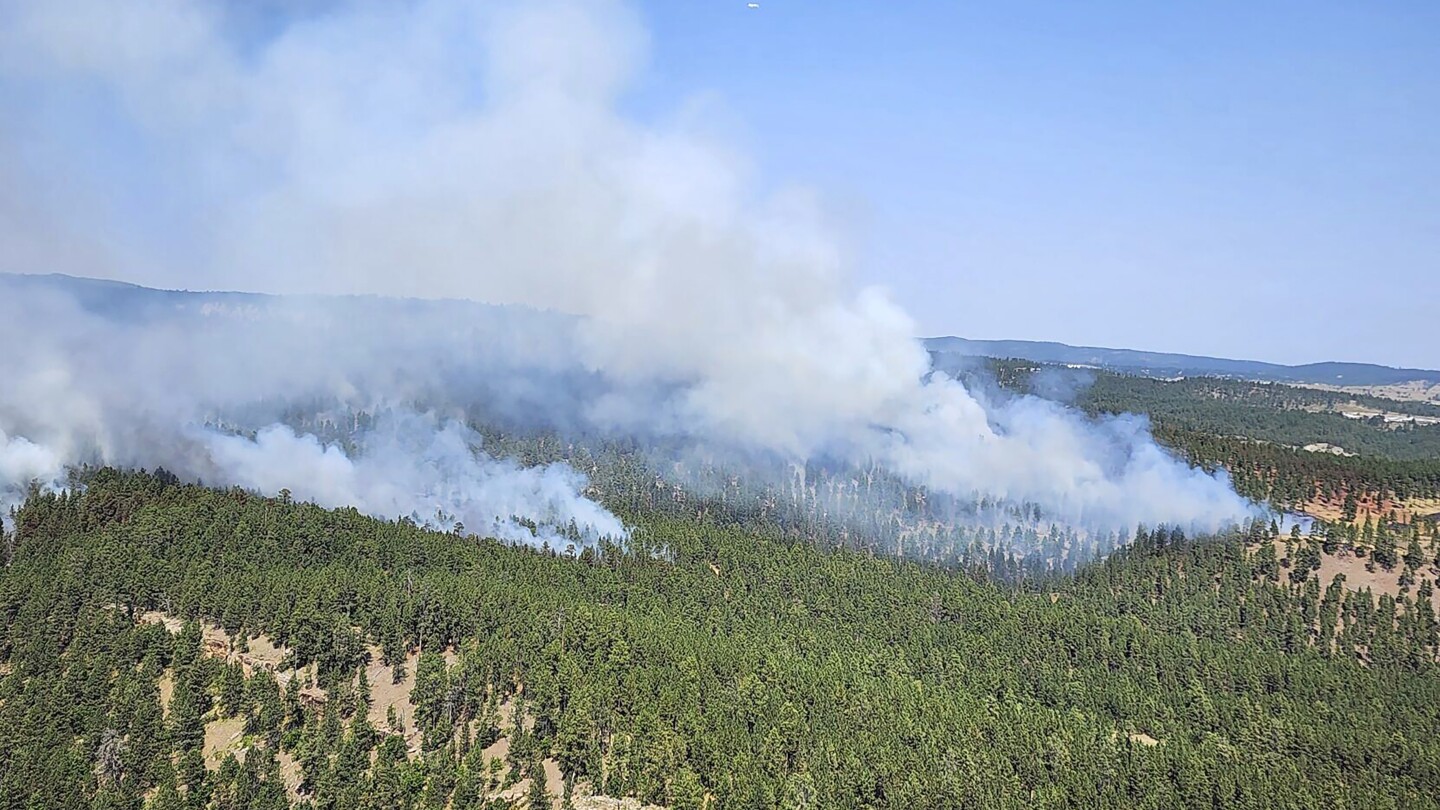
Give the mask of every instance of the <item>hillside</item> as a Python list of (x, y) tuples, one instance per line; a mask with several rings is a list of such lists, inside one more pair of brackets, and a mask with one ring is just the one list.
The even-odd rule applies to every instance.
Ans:
[[(1290, 366), (1254, 361), (1133, 350), (1070, 346), (1062, 343), (1015, 340), (973, 340), (956, 337), (925, 338), (924, 344), (931, 353), (958, 357), (1015, 358), (1045, 363), (1079, 365), (1153, 377), (1214, 376), (1263, 381), (1340, 386), (1393, 386), (1413, 382), (1440, 385), (1440, 371), (1396, 368), (1368, 363), (1327, 362)], [(307, 297), (284, 297), (242, 292), (159, 290), (123, 282), (54, 274), (0, 274), (0, 294), (31, 295), (46, 291), (70, 296), (91, 313), (122, 320), (140, 322), (162, 314), (259, 311), (287, 302), (304, 301)], [(380, 298), (367, 296), (339, 297), (357, 308), (440, 317), (492, 317), (499, 313), (539, 318), (555, 318), (554, 314), (466, 301)]]
[[(18, 514), (0, 586), (0, 795), (19, 807), (153, 806), (280, 807), (298, 797), (333, 807), (555, 807), (592, 791), (682, 810), (763, 807), (1272, 807), (1278, 795), (1296, 807), (1435, 808), (1440, 776), (1440, 673), (1432, 596), (1434, 536), (1404, 575), (1420, 582), (1387, 596), (1319, 577), (1338, 570), (1318, 540), (1277, 544), (1267, 531), (1197, 543), (1160, 531), (1070, 577), (1013, 589), (967, 573), (787, 541), (775, 530), (746, 531), (704, 517), (640, 518), (635, 548), (593, 547), (574, 557), (445, 534), (243, 493), (179, 485), (167, 477), (98, 471), (77, 496), (35, 495)], [(391, 673), (409, 696), (397, 704)]]
[[(1435, 405), (1215, 377), (1169, 380), (1105, 371), (1074, 372), (1021, 360), (967, 365), (1000, 415), (1055, 407), (1022, 394), (1068, 397), (1078, 424), (1153, 427), (1164, 463), (1226, 469), (1241, 494), (1323, 519), (1295, 522), (1253, 511), (1241, 526), (1200, 537), (1174, 526), (1095, 527), (1058, 522), (1040, 503), (983, 493), (945, 493), (870, 462), (714, 453), (679, 436), (619, 435), (540, 423), (471, 387), (451, 407), (465, 425), (465, 455), (482, 448), (512, 473), (563, 466), (583, 473), (583, 496), (622, 519), (625, 533), (600, 537), (512, 518), (524, 531), (502, 543), (474, 520), (426, 526), (419, 512), (321, 508), (276, 485), (209, 488), (167, 472), (73, 465), (62, 482), (27, 489), (0, 547), (0, 807), (253, 808), (615, 808), (1270, 807), (1281, 794), (1297, 807), (1440, 807), (1440, 624), (1432, 597), (1440, 572), (1440, 522), (1424, 519), (1440, 498), (1435, 424), (1347, 418), (1346, 407), (1432, 419)], [(169, 318), (187, 327), (225, 322), (415, 318), (378, 345), (433, 321), (466, 345), (501, 340), (511, 321), (559, 316), (452, 301), (299, 298), (172, 292), (55, 276), (0, 278), (13, 297), (55, 291), (104, 322)], [(379, 417), (364, 405), (299, 402), (277, 417), (335, 448), (351, 446)], [(1352, 449), (1354, 456), (1307, 451), (1315, 441)]]
[(1415, 381), (1440, 384), (1440, 371), (1396, 368), (1368, 363), (1324, 362), (1292, 366), (1249, 360), (1238, 360), (1178, 354), (1066, 345), (1062, 343), (1015, 340), (973, 340), (956, 337), (926, 338), (925, 345), (933, 353), (969, 357), (1014, 358), (1047, 363), (1077, 365), (1164, 378), (1183, 376), (1218, 376), (1261, 381), (1359, 386), (1391, 385)]

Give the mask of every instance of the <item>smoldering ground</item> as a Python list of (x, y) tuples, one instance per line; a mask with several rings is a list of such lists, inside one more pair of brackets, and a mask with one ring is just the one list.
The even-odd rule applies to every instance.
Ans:
[[(378, 503), (373, 512), (468, 501), (488, 531), (501, 511), (608, 522), (580, 492), (579, 475), (558, 468), (497, 498), (435, 496), (462, 481), (518, 483), (480, 455), (481, 470), (419, 475), (428, 451), (472, 443), (452, 413), (479, 391), (503, 405), (579, 429), (669, 435), (801, 461), (821, 456), (874, 464), (935, 490), (1035, 502), (1062, 519), (1091, 524), (1175, 523), (1210, 530), (1247, 516), (1252, 508), (1221, 479), (1189, 468), (1155, 445), (1140, 419), (1093, 420), (1041, 398), (994, 401), (931, 369), (911, 321), (883, 290), (852, 285), (843, 228), (813, 191), (764, 184), (699, 101), (644, 120), (623, 112), (626, 89), (644, 72), (647, 32), (633, 7), (610, 0), (472, 3), (432, 0), (406, 4), (328, 3), (271, 11), (257, 27), (233, 5), (163, 0), (139, 6), (80, 0), (62, 4), (0, 0), (0, 270), (119, 277), (161, 287), (471, 299), (541, 311), (542, 328), (483, 325), (433, 302), (405, 317), (405, 305), (276, 298), (257, 316), (254, 301), (217, 299), (204, 318), (120, 318), (22, 312), (8, 328), (3, 463), (17, 476), (87, 457), (208, 472), (207, 481), (302, 490), (304, 480), (349, 480), (312, 497)], [(314, 396), (367, 405), (427, 403), (400, 423), (430, 438), (386, 442), (385, 463), (341, 475), (351, 457), (301, 436), (265, 433), (267, 453), (225, 453), (226, 441), (193, 438), (208, 413)]]

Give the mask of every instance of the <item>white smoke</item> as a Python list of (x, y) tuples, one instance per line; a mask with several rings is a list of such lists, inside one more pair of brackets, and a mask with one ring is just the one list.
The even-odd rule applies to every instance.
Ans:
[[(199, 438), (209, 448), (210, 458), (233, 484), (266, 492), (290, 489), (295, 496), (329, 507), (358, 506), (378, 515), (401, 516), (421, 524), (445, 525), (457, 522), (467, 531), (514, 542), (564, 542), (554, 528), (574, 522), (581, 536), (621, 538), (626, 532), (620, 521), (593, 502), (575, 495), (586, 484), (579, 474), (564, 465), (525, 468), (513, 463), (477, 457), (478, 435), (454, 420), (437, 425), (435, 419), (415, 414), (387, 417), (365, 434), (363, 446), (353, 459), (337, 445), (325, 445), (312, 435), (298, 435), (288, 427), (274, 424), (259, 431), (254, 439), (207, 433)], [(539, 536), (516, 518), (537, 522), (542, 530)]]
[[(373, 515), (447, 529), (462, 523), (466, 531), (516, 542), (548, 543), (557, 548), (627, 534), (619, 520), (583, 494), (588, 481), (565, 465), (526, 467), (485, 454), (482, 439), (455, 415), (417, 410), (409, 402), (431, 396), (443, 379), (434, 367), (483, 345), (490, 352), (507, 350), (498, 333), (514, 326), (504, 313), (490, 312), (483, 328), (449, 331), (406, 316), (403, 305), (374, 309), (376, 302), (274, 301), (250, 296), (227, 305), (205, 297), (198, 301), (130, 288), (11, 278), (0, 296), (0, 413), (0, 506), (8, 508), (24, 496), (31, 482), (50, 488), (64, 487), (70, 465), (91, 463), (164, 468), (188, 478), (245, 487), (269, 494), (288, 489), (294, 497), (332, 507), (353, 506)], [(337, 420), (367, 411), (366, 423), (326, 440), (275, 421), (301, 403), (322, 403), (344, 413), (319, 417)], [(530, 374), (543, 367), (544, 353), (534, 345), (522, 353)], [(115, 314), (108, 317), (81, 303), (86, 294), (100, 296), (94, 304)], [(555, 325), (543, 319), (527, 331), (555, 334)], [(259, 425), (251, 435), (221, 427), (227, 419), (237, 428)], [(466, 369), (480, 370), (474, 357)]]
[[(842, 240), (815, 195), (799, 188), (765, 189), (695, 103), (657, 121), (623, 114), (623, 95), (644, 68), (646, 32), (632, 7), (608, 0), (348, 2), (289, 18), (277, 11), (266, 33), (236, 29), (234, 8), (193, 0), (31, 2), (0, 0), (0, 173), (0, 215), (0, 243), (9, 245), (0, 270), (105, 274), (163, 286), (465, 298), (572, 313), (579, 362), (616, 383), (582, 410), (591, 427), (685, 433), (804, 458), (820, 453), (878, 461), (922, 484), (955, 492), (983, 491), (1040, 503), (1069, 520), (1173, 522), (1211, 529), (1249, 515), (1250, 507), (1221, 480), (1189, 469), (1160, 450), (1133, 419), (1097, 424), (1037, 399), (990, 404), (950, 379), (933, 378), (911, 320), (882, 290), (852, 287)], [(292, 375), (267, 369), (259, 375), (282, 396), (286, 379), (307, 390), (314, 374), (342, 389), (366, 364), (358, 351), (343, 361), (303, 353)], [(376, 323), (370, 374), (404, 374), (417, 361), (385, 347), (405, 336)], [(245, 371), (219, 383), (235, 402), (255, 398)], [(281, 483), (251, 459), (228, 479)], [(253, 367), (251, 353), (217, 345), (215, 356)], [(324, 494), (351, 497), (369, 491), (352, 483)], [(89, 414), (55, 416), (84, 423)]]

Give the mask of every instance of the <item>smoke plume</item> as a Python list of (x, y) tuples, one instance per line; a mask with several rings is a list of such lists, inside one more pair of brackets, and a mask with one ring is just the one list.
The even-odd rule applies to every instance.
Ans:
[[(623, 113), (625, 93), (645, 68), (646, 30), (630, 5), (605, 0), (345, 2), (272, 9), (184, 0), (0, 2), (0, 270), (116, 277), (160, 287), (467, 299), (540, 311), (506, 325), (517, 309), (496, 309), (487, 324), (445, 321), (469, 312), (432, 303), (412, 318), (370, 299), (213, 299), (205, 312), (127, 320), (80, 311), (40, 320), (27, 308), (6, 333), (5, 390), (0, 432), (0, 476), (18, 482), (77, 459), (161, 463), (223, 483), (292, 492), (325, 503), (354, 503), (383, 516), (429, 509), (461, 515), (468, 529), (506, 534), (511, 515), (614, 533), (619, 523), (580, 494), (584, 481), (565, 468), (524, 469), (465, 451), (477, 443), (451, 412), (476, 393), (552, 423), (617, 434), (675, 435), (802, 460), (822, 456), (877, 463), (930, 488), (1036, 502), (1067, 521), (1116, 525), (1162, 521), (1213, 530), (1251, 512), (1224, 480), (1188, 468), (1155, 445), (1141, 419), (1090, 420), (1052, 401), (992, 399), (932, 370), (909, 317), (880, 288), (855, 289), (839, 230), (813, 192), (762, 184), (696, 103), (647, 119)], [(257, 420), (245, 436), (193, 427), (223, 410), (307, 396), (369, 409), (428, 403), (371, 430), (364, 446), (348, 449)]]

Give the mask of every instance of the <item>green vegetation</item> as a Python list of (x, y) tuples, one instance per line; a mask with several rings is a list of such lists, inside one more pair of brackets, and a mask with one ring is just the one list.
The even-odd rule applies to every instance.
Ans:
[[(639, 516), (631, 547), (586, 549), (574, 556), (514, 547), (254, 495), (182, 485), (169, 476), (97, 470), (75, 495), (34, 494), (17, 515), (1, 580), (0, 807), (284, 807), (280, 759), (299, 763), (305, 800), (317, 807), (479, 807), (496, 779), (536, 772), (540, 759), (557, 761), (568, 779), (675, 808), (1021, 807), (1440, 807), (1440, 639), (1430, 593), (1376, 597), (1286, 575), (1261, 524), (1248, 536), (1192, 542), (1171, 531), (1140, 532), (1133, 547), (1064, 577), (1026, 579), (1022, 588), (991, 583), (977, 570), (948, 570), (858, 551), (828, 550), (693, 508)], [(292, 651), (285, 668), (312, 663), (330, 700), (313, 705), (265, 671), (246, 676), (202, 653), (198, 626), (174, 634), (135, 619), (146, 609), (215, 622), (239, 639), (265, 632)], [(413, 695), (421, 750), (366, 721), (359, 669), (370, 647), (393, 662), (422, 649)], [(205, 720), (242, 717), (249, 753), (208, 770), (198, 750)], [(496, 735), (498, 707), (508, 701), (524, 719), (498, 776), (479, 753)], [(162, 715), (161, 677), (175, 685)], [(448, 646), (459, 651), (453, 664), (436, 654)], [(1314, 562), (1296, 550), (1294, 570)]]
[[(1323, 391), (1274, 383), (1257, 383), (1211, 378), (1193, 378), (1171, 381), (1088, 370), (1061, 369), (1018, 360), (996, 360), (987, 365), (987, 371), (1008, 391), (1046, 393), (1057, 377), (1065, 387), (1076, 389), (1076, 404), (1092, 414), (1137, 413), (1148, 415), (1156, 438), (1194, 463), (1211, 470), (1225, 467), (1241, 495), (1285, 509), (1301, 508), (1318, 499), (1339, 503), (1367, 502), (1373, 512), (1383, 503), (1411, 498), (1440, 499), (1440, 426), (1388, 425), (1373, 419), (1351, 419), (1332, 411), (1345, 403), (1422, 416), (1435, 416), (1440, 406)], [(1341, 447), (1353, 457), (1306, 451), (1302, 448), (1319, 442)]]
[[(1408, 423), (1386, 426), (1332, 412), (1318, 411), (1356, 400), (1353, 396), (1277, 384), (1250, 383), (1204, 378), (1169, 381), (1100, 373), (1078, 403), (1092, 412), (1133, 412), (1149, 414), (1157, 424), (1188, 432), (1217, 436), (1238, 436), (1284, 446), (1299, 447), (1315, 443), (1328, 443), (1360, 455), (1403, 461), (1440, 459), (1440, 425), (1417, 426)], [(1399, 412), (1416, 412), (1426, 416), (1436, 416), (1434, 405), (1363, 398), (1368, 406)]]

